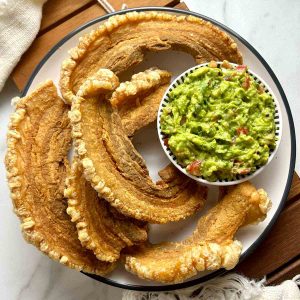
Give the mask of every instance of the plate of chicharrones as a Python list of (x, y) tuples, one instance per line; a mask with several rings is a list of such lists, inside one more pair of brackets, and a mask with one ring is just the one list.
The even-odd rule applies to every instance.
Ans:
[(276, 220), (289, 190), (295, 162), (295, 140), (293, 123), (288, 103), (281, 86), (272, 70), (256, 50), (240, 36), (220, 23), (192, 12), (166, 8), (143, 8), (117, 12), (91, 21), (69, 34), (52, 49), (35, 69), (21, 98), (14, 98), (7, 136), (6, 169), (14, 210), (20, 220), (23, 237), (52, 260), (101, 282), (128, 289), (147, 290), (166, 290), (188, 287), (234, 269), (237, 264), (250, 254), (264, 238)]

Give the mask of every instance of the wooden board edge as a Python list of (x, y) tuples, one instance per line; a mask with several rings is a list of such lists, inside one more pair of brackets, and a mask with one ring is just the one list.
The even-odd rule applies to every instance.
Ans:
[(295, 276), (299, 274), (300, 274), (300, 255), (297, 257), (287, 264), (286, 264), (271, 274), (267, 276), (267, 279), (266, 284), (269, 285), (276, 285), (281, 283), (286, 280), (290, 280)]

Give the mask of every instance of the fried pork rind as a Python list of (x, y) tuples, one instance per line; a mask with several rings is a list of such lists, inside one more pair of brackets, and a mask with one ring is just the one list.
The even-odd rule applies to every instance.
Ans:
[(64, 185), (68, 166), (67, 155), (71, 141), (71, 130), (67, 114), (68, 107), (58, 96), (52, 81), (46, 81), (29, 95), (19, 100), (16, 105), (16, 109), (10, 119), (7, 143), (8, 149), (5, 160), (8, 180), (15, 211), (21, 221), (21, 228), (25, 239), (34, 245), (51, 258), (69, 267), (87, 272), (102, 275), (107, 273), (113, 269), (114, 265), (110, 263), (100, 262), (91, 251), (84, 249), (78, 240), (76, 227), (71, 221), (66, 211), (67, 202), (63, 195)]
[(270, 202), (264, 190), (257, 190), (249, 181), (233, 187), (226, 196), (214, 207), (198, 221), (197, 227), (191, 237), (181, 242), (174, 243), (168, 242), (154, 245), (150, 244), (135, 247), (125, 255), (125, 268), (129, 271), (144, 279), (152, 280), (167, 283), (172, 283), (181, 282), (195, 275), (200, 271), (224, 268), (228, 270), (234, 268), (238, 262), (242, 248), (242, 244), (233, 238), (236, 232), (241, 226), (262, 221), (270, 207)]
[(159, 106), (165, 92), (169, 85), (171, 75), (169, 72), (155, 68), (151, 68), (133, 75), (131, 80), (120, 84), (120, 86), (114, 91), (110, 100), (113, 106), (117, 107), (124, 129), (128, 136), (134, 136), (135, 131), (143, 127), (156, 120)]
[[(89, 96), (89, 92), (80, 89), (72, 102), (72, 108), (69, 116), (71, 120), (75, 149), (83, 166), (85, 178), (89, 181), (100, 197), (105, 199), (120, 212), (135, 219), (156, 223), (164, 223), (184, 219), (203, 207), (206, 189), (182, 174), (178, 171), (170, 182), (163, 181), (158, 184), (154, 184), (148, 174), (147, 168), (143, 159), (133, 146), (123, 129), (118, 112), (112, 108), (110, 102), (105, 100), (105, 94), (94, 97)], [(91, 80), (103, 80), (101, 73), (111, 71), (100, 69)], [(91, 95), (95, 95), (92, 87), (84, 85), (84, 89), (90, 90)], [(110, 81), (118, 81), (117, 77), (111, 72)], [(88, 95), (85, 98), (79, 95)]]
[(132, 12), (125, 14), (113, 16), (95, 30), (80, 39), (78, 46), (73, 49), (69, 52), (71, 57), (63, 62), (61, 72), (60, 86), (63, 96), (66, 101), (71, 102), (72, 98), (77, 92), (82, 84), (100, 68), (107, 68), (118, 74), (122, 73), (130, 67), (144, 61), (144, 54), (148, 51), (156, 52), (170, 49), (183, 51), (189, 53), (194, 57), (197, 64), (208, 62), (212, 60), (219, 61), (227, 60), (231, 62), (241, 64), (242, 58), (235, 42), (224, 32), (217, 27), (208, 22), (196, 17), (154, 12), (154, 10), (149, 12)]
[(122, 82), (116, 89), (113, 93), (110, 99), (112, 106), (117, 107), (123, 106), (121, 104), (127, 103), (131, 100), (136, 99), (140, 96), (154, 89), (159, 86), (170, 82), (171, 74), (167, 71), (162, 70), (153, 68), (151, 68), (141, 72), (133, 75), (130, 81)]
[(160, 86), (155, 90), (143, 97), (140, 97), (136, 105), (124, 105), (119, 108), (118, 112), (121, 118), (122, 124), (126, 133), (131, 138), (135, 133), (138, 130), (155, 121), (157, 117), (159, 106), (165, 92), (170, 84), (165, 84)]
[(66, 182), (65, 196), (68, 198), (68, 206), (67, 213), (72, 217), (72, 221), (75, 222), (78, 232), (78, 237), (83, 246), (93, 251), (97, 258), (104, 261), (114, 262), (119, 258), (120, 252), (124, 247), (143, 242), (147, 239), (146, 225), (129, 218), (124, 217), (112, 208), (107, 201), (99, 198), (97, 193), (86, 180), (83, 175), (82, 167), (79, 161), (75, 158), (72, 163), (72, 168)]

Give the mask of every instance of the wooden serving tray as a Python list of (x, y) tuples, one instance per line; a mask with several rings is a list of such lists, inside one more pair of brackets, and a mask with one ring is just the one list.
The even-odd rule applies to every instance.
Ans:
[[(234, 270), (249, 277), (259, 279), (266, 275), (268, 284), (277, 284), (300, 273), (300, 179), (295, 172), (291, 189), (283, 210), (276, 223), (267, 237), (255, 251)], [(14, 70), (11, 77), (21, 92), (23, 90), (31, 74), (35, 67), (49, 50), (68, 33), (83, 24), (92, 19), (100, 16), (106, 14), (105, 10), (95, 1), (91, 0), (49, 0), (45, 5), (43, 11), (43, 17), (40, 31), (36, 39), (28, 50), (23, 56), (21, 60)], [(156, 6), (162, 6), (173, 7), (183, 9), (188, 9), (186, 5), (178, 0), (126, 0), (127, 7)], [(116, 10), (120, 9), (123, 3), (121, 0), (110, 0), (110, 2)]]

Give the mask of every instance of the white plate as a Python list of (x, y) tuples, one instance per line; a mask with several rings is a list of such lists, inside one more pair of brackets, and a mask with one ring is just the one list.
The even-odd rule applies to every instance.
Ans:
[[(282, 123), (283, 133), (281, 143), (277, 153), (272, 161), (252, 182), (257, 186), (265, 189), (272, 200), (273, 205), (265, 221), (256, 226), (249, 226), (238, 231), (237, 237), (243, 244), (242, 260), (250, 254), (264, 238), (278, 216), (290, 188), (295, 162), (295, 140), (294, 127), (288, 103), (281, 86), (273, 72), (256, 50), (247, 42), (232, 31), (219, 23), (206, 17), (190, 12), (166, 8), (152, 8), (133, 9), (139, 11), (156, 10), (179, 14), (189, 14), (209, 20), (226, 31), (235, 39), (244, 58), (244, 63), (264, 79), (271, 88), (279, 102), (282, 113)], [(57, 84), (59, 80), (60, 66), (62, 61), (68, 56), (67, 51), (77, 45), (78, 38), (96, 27), (113, 14), (109, 14), (91, 21), (69, 34), (52, 49), (41, 62), (33, 73), (24, 91), (24, 95), (32, 90), (39, 83), (47, 79), (51, 79)], [(224, 272), (223, 270), (212, 272), (203, 272), (185, 282), (180, 284), (166, 285), (140, 279), (126, 271), (121, 266), (105, 278), (98, 276), (88, 275), (95, 279), (118, 287), (141, 290), (168, 290), (186, 287), (202, 282)], [(158, 179), (157, 171), (166, 165), (169, 161), (159, 143), (155, 123), (140, 131), (134, 138), (134, 143), (146, 160), (151, 175), (154, 180)], [(128, 71), (127, 77), (134, 72), (141, 71), (149, 67), (156, 66), (171, 71), (174, 77), (196, 64), (190, 55), (175, 51), (164, 52), (147, 54), (145, 62)], [(150, 238), (151, 242), (170, 241), (179, 241), (192, 232), (195, 227), (197, 219), (204, 212), (201, 212), (187, 220), (181, 221), (174, 224), (158, 225), (152, 225), (150, 231)], [(206, 210), (216, 202), (217, 194), (217, 187), (209, 187), (209, 201), (207, 201)], [(133, 10), (127, 10), (118, 13), (124, 13)]]

